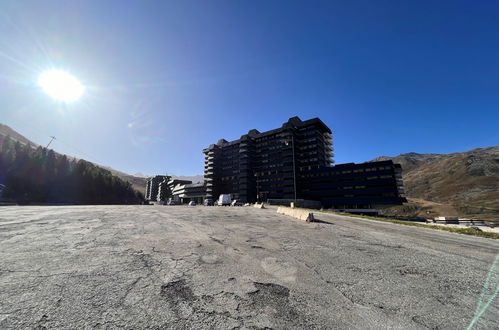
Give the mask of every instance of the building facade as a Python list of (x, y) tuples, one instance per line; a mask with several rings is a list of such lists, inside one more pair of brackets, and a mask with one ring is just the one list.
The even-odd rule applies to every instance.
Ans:
[(168, 183), (171, 179), (171, 177), (169, 176), (164, 176), (164, 179), (159, 183), (158, 188), (158, 192), (156, 197), (156, 201), (160, 202), (164, 202), (168, 200), (172, 195), (172, 191)]
[(194, 202), (201, 205), (204, 201), (206, 194), (206, 186), (202, 183), (194, 184), (190, 182), (190, 183), (177, 184), (173, 189), (172, 194), (173, 192), (173, 200), (181, 204), (185, 204), (190, 202)]
[(178, 203), (187, 203), (191, 201), (198, 203), (203, 203), (206, 193), (206, 188), (203, 183), (193, 184), (192, 181), (186, 180), (173, 179), (169, 176), (158, 175), (147, 180), (146, 187), (146, 200), (154, 202), (163, 202), (174, 201)]
[(368, 162), (360, 164), (348, 163), (329, 167), (315, 168), (300, 172), (300, 196), (305, 199), (320, 201), (323, 207), (340, 211), (368, 213), (377, 211), (382, 208), (394, 205), (399, 205), (405, 202), (402, 178), (402, 169), (399, 164), (395, 164), (390, 160), (385, 161)]
[[(149, 201), (157, 201), (158, 199), (158, 194), (160, 191), (160, 184), (166, 180), (167, 181), (168, 181), (170, 177), (168, 176), (161, 175), (157, 175), (148, 179), (146, 183), (146, 188), (145, 199)], [(163, 191), (166, 186), (162, 185)]]
[[(372, 209), (376, 206), (400, 204), (406, 200), (401, 195), (400, 166), (389, 162), (375, 165), (355, 164), (346, 164), (333, 166), (333, 147), (331, 130), (318, 118), (303, 121), (297, 117), (292, 117), (279, 128), (265, 132), (260, 132), (253, 129), (239, 139), (230, 142), (223, 139), (203, 150), (205, 156), (204, 173), (207, 199), (216, 200), (220, 194), (231, 194), (233, 198), (245, 202), (252, 202), (282, 199), (287, 200), (306, 199), (319, 201), (326, 207), (341, 206), (345, 209), (360, 208)], [(372, 181), (374, 176), (383, 176), (382, 180)], [(351, 171), (350, 176), (345, 171)]]

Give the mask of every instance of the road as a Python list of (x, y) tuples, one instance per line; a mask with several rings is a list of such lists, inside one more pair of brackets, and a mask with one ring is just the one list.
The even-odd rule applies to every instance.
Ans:
[(257, 209), (250, 207), (119, 206), (13, 206), (0, 208), (0, 329), (96, 328), (101, 329), (126, 328), (189, 329), (289, 329), (293, 328), (366, 329), (466, 329), (478, 309), (483, 310), (475, 329), (499, 329), (497, 299), (492, 294), (498, 279), (498, 269), (491, 266), (499, 250), (499, 242), (495, 240), (341, 216), (317, 214), (320, 223), (306, 223), (277, 213), (272, 209)]

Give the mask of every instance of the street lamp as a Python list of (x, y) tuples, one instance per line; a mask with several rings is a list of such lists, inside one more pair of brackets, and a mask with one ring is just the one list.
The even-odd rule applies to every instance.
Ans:
[(258, 204), (259, 198), (259, 185), (257, 173), (254, 173), (256, 184), (256, 201)]
[[(297, 198), (296, 181), (296, 172), (295, 159), (294, 140), (294, 135), (291, 135), (291, 142), (293, 161), (293, 174), (294, 192), (294, 202), (296, 203)], [(287, 146), (289, 145), (289, 141), (284, 141), (285, 145)]]

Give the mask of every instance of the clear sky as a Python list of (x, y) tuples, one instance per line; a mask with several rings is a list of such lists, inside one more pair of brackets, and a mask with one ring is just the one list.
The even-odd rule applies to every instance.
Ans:
[[(0, 120), (39, 144), (48, 144), (50, 134), (57, 137), (52, 146), (56, 151), (88, 159), (130, 173), (191, 175), (203, 172), (202, 149), (221, 138), (236, 139), (253, 127), (261, 131), (278, 127), (290, 117), (297, 115), (304, 119), (320, 117), (333, 131), (337, 163), (366, 161), (378, 156), (412, 152), (448, 153), (499, 144), (499, 1), (472, 1), (228, 1), (4, 1), (0, 11)], [(68, 70), (87, 87), (79, 101), (62, 105), (47, 95), (36, 85), (39, 73), (52, 68)]]

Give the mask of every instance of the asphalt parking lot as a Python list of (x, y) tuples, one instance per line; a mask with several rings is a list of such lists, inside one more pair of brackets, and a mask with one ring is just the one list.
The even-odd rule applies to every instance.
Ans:
[(340, 216), (317, 215), (321, 223), (306, 223), (278, 214), (272, 209), (257, 209), (249, 207), (117, 206), (14, 206), (0, 208), (0, 329), (35, 328), (39, 329), (124, 328), (264, 329), (317, 328), (342, 329), (466, 329), (476, 315), (475, 329), (499, 329), (498, 300), (493, 294), (497, 287), (498, 270), (493, 263), (499, 251), (499, 243), (495, 240)]

